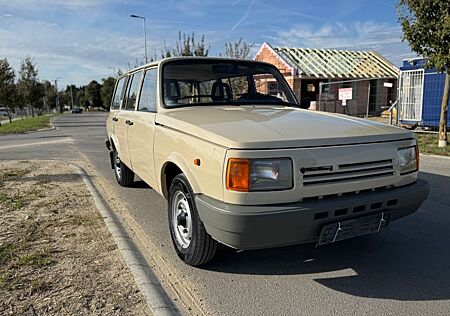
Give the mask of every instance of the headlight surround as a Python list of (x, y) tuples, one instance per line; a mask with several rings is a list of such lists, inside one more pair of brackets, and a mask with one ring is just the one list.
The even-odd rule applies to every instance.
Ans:
[(419, 153), (417, 145), (415, 146), (408, 147), (406, 148), (402, 148), (398, 149), (398, 161), (401, 175), (417, 171), (419, 167)]
[(288, 190), (293, 187), (293, 171), (292, 160), (289, 158), (252, 159), (230, 158), (228, 162), (226, 178), (226, 186), (228, 190), (247, 192), (250, 191), (271, 191)]

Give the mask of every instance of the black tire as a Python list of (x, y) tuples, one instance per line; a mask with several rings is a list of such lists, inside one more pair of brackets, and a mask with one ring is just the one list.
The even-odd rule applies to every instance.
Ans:
[(134, 181), (134, 175), (133, 171), (126, 166), (120, 159), (119, 157), (116, 149), (113, 149), (114, 169), (115, 176), (118, 183), (120, 185), (124, 187), (128, 187), (132, 185)]
[[(207, 233), (203, 224), (199, 217), (195, 203), (193, 191), (187, 179), (183, 174), (178, 174), (173, 180), (169, 189), (168, 210), (170, 232), (173, 244), (179, 258), (189, 265), (194, 266), (198, 266), (206, 263), (212, 260), (217, 250), (218, 243)], [(190, 224), (191, 230), (191, 235), (190, 242), (183, 245), (180, 241), (180, 234), (179, 230), (180, 226), (179, 214), (175, 220), (174, 215), (175, 210), (173, 208), (179, 209), (179, 205), (173, 205), (187, 202), (191, 216)], [(176, 202), (180, 196), (185, 196), (184, 202)], [(186, 223), (189, 215), (184, 215), (184, 222), (186, 227), (188, 226)]]

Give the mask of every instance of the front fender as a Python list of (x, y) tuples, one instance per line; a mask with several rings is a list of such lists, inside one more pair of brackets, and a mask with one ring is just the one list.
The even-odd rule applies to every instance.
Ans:
[[(164, 167), (170, 162), (175, 164), (183, 173), (188, 180), (191, 186), (194, 193), (199, 193), (201, 192), (198, 180), (194, 173), (193, 173), (189, 164), (184, 157), (177, 153), (173, 152), (174, 153), (170, 153), (164, 166)], [(163, 174), (162, 173), (161, 178), (162, 179), (163, 178)], [(193, 162), (192, 161), (192, 166), (194, 166)], [(164, 187), (162, 184), (162, 188)], [(161, 169), (164, 170), (164, 168)]]

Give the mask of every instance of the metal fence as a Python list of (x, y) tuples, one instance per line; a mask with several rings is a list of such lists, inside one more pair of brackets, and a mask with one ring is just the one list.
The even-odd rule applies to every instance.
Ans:
[[(362, 79), (320, 82), (317, 98), (317, 102), (312, 102), (312, 106), (317, 110), (336, 113), (340, 113), (358, 117), (363, 117), (389, 124), (389, 110), (396, 101), (397, 97), (397, 80), (390, 78), (382, 78), (380, 79)], [(393, 114), (396, 114), (395, 109)]]

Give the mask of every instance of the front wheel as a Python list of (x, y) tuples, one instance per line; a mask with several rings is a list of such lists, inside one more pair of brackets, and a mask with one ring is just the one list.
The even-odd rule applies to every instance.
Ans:
[(198, 215), (195, 203), (194, 196), (192, 189), (184, 175), (180, 174), (175, 177), (170, 187), (169, 193), (168, 210), (170, 231), (173, 243), (178, 256), (186, 263), (192, 266), (196, 266), (204, 264), (213, 259), (217, 249), (217, 243), (206, 231), (203, 224)]
[(120, 185), (124, 187), (130, 187), (134, 180), (134, 175), (133, 171), (126, 166), (120, 159), (116, 149), (113, 150), (114, 170), (116, 179), (119, 184)]

